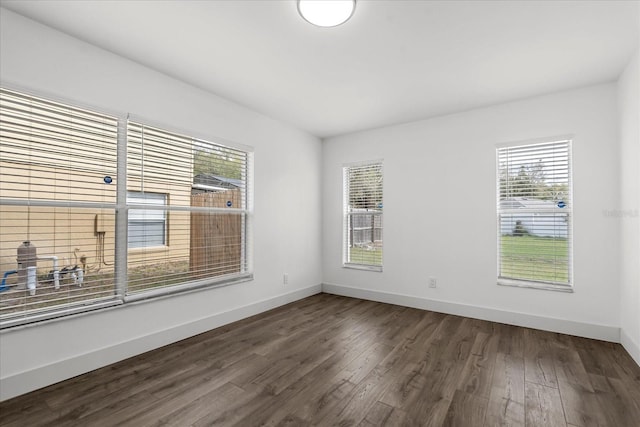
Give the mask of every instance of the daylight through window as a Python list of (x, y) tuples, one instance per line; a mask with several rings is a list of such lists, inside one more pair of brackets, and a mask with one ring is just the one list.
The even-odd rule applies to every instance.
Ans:
[(383, 168), (381, 160), (374, 162), (347, 166), (343, 167), (344, 209), (343, 259), (345, 267), (361, 268), (381, 271), (383, 263)]
[(563, 289), (570, 289), (572, 282), (572, 224), (571, 141), (567, 139), (501, 147), (497, 149), (497, 165), (498, 261), (498, 280), (500, 284), (533, 286)]

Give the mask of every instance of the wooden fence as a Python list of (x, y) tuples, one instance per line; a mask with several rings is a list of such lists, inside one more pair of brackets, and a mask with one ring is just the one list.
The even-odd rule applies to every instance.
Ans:
[[(242, 228), (243, 220), (242, 215), (218, 213), (191, 212), (190, 241), (190, 271), (194, 279), (210, 277), (240, 272), (242, 260)], [(239, 189), (235, 189), (220, 192), (195, 194), (191, 196), (191, 207), (208, 207), (225, 208), (230, 201), (232, 207), (241, 207), (241, 193)]]
[(371, 213), (367, 210), (354, 209), (349, 216), (350, 247), (356, 247), (375, 243), (382, 240), (382, 216)]

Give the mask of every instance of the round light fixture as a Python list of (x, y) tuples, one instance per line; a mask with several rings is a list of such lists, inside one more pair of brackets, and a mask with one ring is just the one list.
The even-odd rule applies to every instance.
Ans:
[(351, 18), (354, 12), (356, 0), (298, 0), (298, 10), (300, 14), (305, 20), (314, 25), (322, 27), (334, 27), (342, 24)]

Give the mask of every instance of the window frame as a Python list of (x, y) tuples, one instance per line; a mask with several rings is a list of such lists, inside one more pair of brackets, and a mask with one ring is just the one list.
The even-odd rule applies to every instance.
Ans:
[[(351, 269), (362, 270), (377, 272), (382, 272), (384, 267), (384, 249), (383, 226), (384, 218), (383, 214), (384, 202), (384, 163), (383, 159), (376, 159), (367, 161), (355, 162), (343, 164), (342, 168), (343, 188), (343, 217), (342, 256), (342, 267)], [(350, 196), (349, 174), (352, 169), (371, 167), (375, 167), (380, 166), (382, 178), (380, 193), (382, 206), (375, 210), (363, 212), (352, 212), (349, 202)], [(352, 243), (351, 225), (353, 221), (353, 216), (371, 216), (371, 220), (374, 224), (372, 228), (372, 237), (375, 241), (375, 219), (378, 216), (380, 225), (380, 264), (356, 262), (352, 262), (350, 258), (350, 250)]]
[[(40, 92), (2, 82), (0, 89), (9, 93), (13, 92), (23, 97), (31, 98), (36, 102), (52, 103), (98, 115), (108, 116), (116, 121), (116, 169), (111, 176), (105, 176), (105, 183), (116, 187), (116, 196), (113, 202), (107, 203), (100, 202), (41, 200), (31, 198), (21, 199), (0, 198), (0, 206), (27, 206), (50, 208), (96, 209), (106, 212), (111, 212), (114, 218), (112, 251), (113, 255), (113, 292), (109, 298), (80, 300), (70, 303), (61, 303), (38, 309), (26, 308), (16, 313), (3, 314), (0, 318), (0, 330), (33, 324), (125, 304), (133, 301), (148, 300), (169, 295), (221, 287), (253, 280), (253, 173), (253, 161), (254, 151), (253, 147), (195, 132), (186, 131), (121, 112), (111, 111), (48, 93)], [(133, 120), (171, 132), (188, 135), (193, 140), (199, 140), (246, 154), (246, 172), (243, 177), (246, 188), (246, 198), (242, 214), (242, 273), (224, 276), (220, 280), (216, 277), (187, 281), (168, 287), (159, 288), (156, 292), (146, 292), (128, 296), (128, 262), (129, 252), (145, 251), (164, 248), (170, 242), (169, 223), (172, 210), (179, 211), (190, 210), (187, 207), (169, 207), (170, 195), (165, 193), (165, 205), (157, 208), (164, 212), (164, 246), (156, 246), (129, 248), (128, 236), (129, 220), (129, 210), (146, 209), (141, 205), (133, 205), (127, 201), (127, 148), (128, 140), (127, 131), (128, 123)], [(98, 215), (96, 215), (94, 232), (97, 233)], [(195, 208), (204, 212), (207, 208)]]
[[(573, 293), (574, 289), (573, 254), (574, 241), (573, 224), (574, 197), (573, 192), (573, 146), (575, 139), (573, 135), (561, 135), (521, 141), (496, 144), (496, 175), (495, 179), (496, 191), (496, 237), (497, 253), (496, 265), (497, 285), (555, 291)], [(562, 282), (506, 277), (501, 276), (502, 270), (502, 228), (501, 215), (513, 214), (516, 212), (534, 215), (561, 213), (566, 216), (567, 230), (567, 283)], [(566, 206), (560, 211), (547, 207), (525, 209), (520, 211), (505, 209), (501, 209), (501, 173), (500, 156), (501, 150), (510, 149), (515, 149), (553, 143), (566, 144), (567, 158), (567, 189)]]

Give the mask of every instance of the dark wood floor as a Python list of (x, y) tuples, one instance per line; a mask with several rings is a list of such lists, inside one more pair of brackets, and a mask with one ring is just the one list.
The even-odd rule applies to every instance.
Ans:
[(324, 294), (320, 294), (13, 399), (0, 404), (0, 426), (134, 426), (157, 425), (186, 426), (228, 425), (329, 426), (441, 426), (640, 426), (640, 369), (620, 345), (426, 311)]

